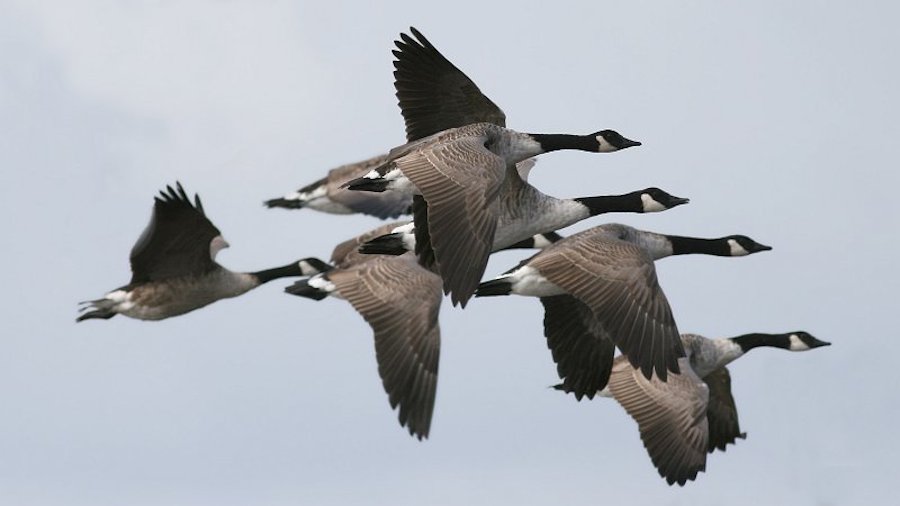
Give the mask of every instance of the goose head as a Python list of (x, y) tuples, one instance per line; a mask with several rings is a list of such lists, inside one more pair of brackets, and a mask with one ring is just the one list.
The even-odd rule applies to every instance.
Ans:
[(640, 146), (641, 142), (628, 139), (615, 131), (606, 129), (592, 134), (595, 138), (598, 144), (596, 150), (599, 152), (612, 152), (635, 146)]
[(820, 340), (805, 331), (795, 331), (787, 334), (789, 344), (787, 349), (790, 351), (805, 351), (816, 348), (831, 345), (831, 343)]
[(650, 187), (639, 192), (642, 208), (642, 212), (647, 213), (668, 210), (680, 205), (689, 203), (690, 199), (676, 197), (656, 187)]
[(742, 235), (732, 235), (722, 239), (728, 246), (729, 256), (744, 256), (759, 252), (772, 250), (772, 247), (761, 244), (746, 236)]

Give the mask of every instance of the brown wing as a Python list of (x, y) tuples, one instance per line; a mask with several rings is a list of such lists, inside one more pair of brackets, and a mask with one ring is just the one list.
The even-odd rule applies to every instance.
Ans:
[(473, 294), (484, 272), (493, 244), (497, 221), (498, 207), (496, 197), (507, 172), (504, 160), (483, 147), (488, 137), (474, 134), (434, 144), (430, 147), (407, 154), (396, 161), (397, 167), (419, 188), (427, 205), (428, 232), (445, 293), (450, 293), (453, 304), (461, 303), (463, 307)]
[(716, 449), (725, 451), (727, 445), (735, 443), (737, 438), (745, 439), (747, 434), (740, 431), (735, 403), (731, 391), (731, 380), (729, 371), (724, 366), (702, 378), (709, 388), (709, 406), (707, 412), (709, 428), (709, 437), (708, 452), (712, 453)]
[(544, 323), (544, 332), (560, 377), (563, 381), (562, 390), (573, 393), (579, 401), (585, 395), (591, 400), (597, 392), (606, 386), (612, 366), (616, 346), (599, 324), (590, 308), (571, 295), (558, 295), (540, 298), (545, 310)]
[(153, 213), (149, 223), (131, 250), (130, 259), (132, 274), (131, 283), (162, 280), (189, 275), (203, 274), (218, 267), (212, 258), (210, 249), (211, 241), (221, 233), (205, 215), (199, 196), (195, 194), (193, 204), (179, 182), (174, 190), (170, 185), (155, 198)]
[(440, 277), (420, 267), (411, 254), (396, 256), (369, 256), (370, 260), (346, 270), (333, 272), (327, 276), (335, 285), (338, 293), (349, 301), (373, 329), (379, 374), (392, 408), (398, 408), (400, 425), (407, 426), (410, 433), (421, 439), (428, 436), (435, 401), (440, 345), (438, 317), (442, 295)]
[(640, 247), (607, 235), (600, 229), (590, 229), (553, 245), (534, 257), (529, 265), (537, 269), (549, 280), (590, 307), (600, 323), (633, 365), (640, 368), (647, 378), (654, 370), (661, 379), (666, 380), (666, 371), (678, 372), (678, 357), (684, 356), (681, 340), (668, 302), (658, 283), (652, 258)]
[(609, 388), (615, 398), (638, 424), (641, 438), (654, 465), (669, 484), (677, 483), (681, 485), (695, 478), (698, 472), (705, 469), (708, 428), (706, 413), (709, 395), (707, 386), (693, 371), (685, 359), (681, 359), (681, 374), (670, 374), (665, 383), (655, 376), (650, 381), (639, 371), (631, 366), (627, 360), (616, 360), (609, 382)]
[(448, 60), (415, 28), (409, 28), (415, 39), (405, 34), (400, 34), (401, 40), (394, 42), (399, 50), (394, 50), (395, 84), (396, 94), (406, 125), (407, 139), (411, 141), (423, 138), (446, 129), (459, 127), (474, 123), (486, 122), (505, 127), (505, 115), (467, 76)]

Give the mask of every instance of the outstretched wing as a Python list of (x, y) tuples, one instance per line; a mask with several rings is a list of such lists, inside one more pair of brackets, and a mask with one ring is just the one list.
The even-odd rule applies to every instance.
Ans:
[(685, 359), (681, 359), (681, 374), (670, 374), (665, 383), (655, 376), (649, 380), (638, 370), (632, 367), (627, 360), (616, 360), (609, 382), (609, 388), (615, 398), (638, 424), (641, 438), (654, 465), (669, 484), (677, 483), (681, 485), (695, 478), (698, 472), (705, 469), (708, 428), (706, 413), (709, 394), (707, 386), (693, 371)]
[(401, 33), (400, 40), (395, 42), (398, 49), (393, 51), (396, 58), (394, 62), (396, 95), (406, 124), (407, 139), (410, 141), (423, 138), (446, 129), (459, 127), (474, 123), (488, 122), (505, 127), (505, 116), (501, 109), (482, 93), (472, 80), (448, 60), (417, 30), (411, 27), (412, 37)]
[[(214, 257), (218, 250), (228, 245), (220, 237), (220, 232), (205, 215), (199, 196), (195, 194), (193, 204), (179, 182), (175, 188), (168, 186), (155, 199), (153, 213), (150, 221), (132, 249), (130, 257), (132, 272), (132, 283), (154, 281), (195, 274), (203, 274), (216, 268)], [(219, 237), (215, 245), (212, 240)]]
[(442, 297), (440, 277), (419, 266), (411, 253), (399, 256), (369, 256), (370, 260), (347, 269), (330, 273), (327, 278), (335, 284), (337, 292), (349, 301), (373, 329), (379, 374), (392, 407), (399, 409), (399, 422), (420, 439), (428, 437), (435, 399), (440, 349), (440, 333), (438, 317)]
[(596, 318), (633, 365), (640, 368), (648, 379), (653, 371), (665, 382), (667, 371), (678, 372), (678, 358), (684, 356), (681, 340), (668, 302), (658, 283), (653, 260), (643, 249), (633, 244), (611, 237), (596, 227), (572, 236), (546, 249), (534, 257), (529, 264), (540, 271), (548, 280), (585, 303), (594, 313)]

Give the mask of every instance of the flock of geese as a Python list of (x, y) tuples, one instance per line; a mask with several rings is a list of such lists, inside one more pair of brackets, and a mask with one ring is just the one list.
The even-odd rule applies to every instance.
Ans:
[[(706, 454), (746, 436), (740, 431), (727, 364), (755, 347), (765, 346), (800, 352), (828, 344), (803, 331), (775, 334), (753, 333), (711, 340), (695, 334), (680, 334), (655, 272), (654, 261), (673, 255), (694, 254), (740, 257), (772, 249), (742, 235), (706, 238), (660, 234), (609, 222), (564, 238), (554, 231), (602, 213), (658, 213), (689, 202), (655, 187), (624, 194), (559, 199), (542, 193), (527, 181), (536, 156), (559, 149), (609, 153), (641, 145), (608, 128), (586, 135), (521, 133), (507, 128), (505, 114), (415, 28), (395, 42), (395, 88), (406, 127), (407, 142), (378, 157), (332, 169), (324, 178), (265, 204), (271, 208), (310, 209), (337, 214), (363, 213), (384, 219), (412, 213), (414, 219), (383, 225), (337, 245), (328, 262), (309, 257), (280, 267), (245, 273), (229, 270), (215, 262), (216, 253), (229, 245), (206, 215), (198, 195), (191, 199), (180, 183), (166, 188), (155, 199), (152, 218), (130, 253), (131, 282), (83, 305), (78, 320), (110, 318), (118, 314), (146, 321), (180, 315), (283, 277), (302, 277), (285, 292), (319, 301), (330, 296), (347, 300), (373, 329), (378, 370), (392, 407), (398, 410), (400, 424), (419, 440), (428, 437), (435, 400), (440, 348), (439, 310), (444, 294), (462, 308), (474, 297), (521, 295), (539, 298), (544, 308), (544, 333), (562, 383), (555, 387), (578, 398), (613, 397), (638, 424), (640, 436), (656, 469), (669, 483), (683, 485), (705, 469)], [(539, 250), (499, 277), (481, 282), (490, 253), (515, 247)]]

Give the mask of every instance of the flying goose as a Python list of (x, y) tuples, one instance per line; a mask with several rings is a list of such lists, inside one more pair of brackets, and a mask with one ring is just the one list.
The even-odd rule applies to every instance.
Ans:
[(375, 216), (384, 219), (411, 213), (411, 196), (393, 192), (386, 192), (378, 194), (355, 192), (340, 188), (341, 184), (352, 178), (360, 177), (386, 161), (387, 155), (380, 155), (363, 161), (341, 166), (329, 171), (327, 176), (283, 197), (271, 199), (264, 202), (267, 207), (293, 209), (307, 208), (331, 214), (346, 214), (361, 213)]
[(830, 345), (803, 331), (778, 334), (753, 333), (729, 338), (710, 339), (694, 334), (682, 334), (680, 338), (687, 356), (678, 359), (681, 373), (670, 375), (665, 383), (655, 376), (649, 380), (620, 355), (615, 361), (608, 385), (598, 394), (605, 397), (614, 397), (638, 424), (641, 438), (655, 467), (670, 485), (677, 483), (682, 486), (689, 480), (694, 480), (698, 472), (706, 469), (706, 454), (718, 449), (724, 451), (727, 445), (747, 436), (740, 431), (736, 407), (731, 391), (731, 378), (726, 365), (756, 347), (765, 346), (794, 351), (803, 351)]
[(280, 267), (249, 273), (233, 272), (215, 262), (216, 253), (229, 246), (218, 230), (206, 216), (199, 196), (195, 194), (193, 204), (179, 182), (175, 188), (169, 186), (156, 197), (150, 222), (132, 249), (130, 256), (132, 275), (130, 283), (114, 290), (97, 300), (83, 302), (77, 321), (95, 318), (108, 319), (118, 314), (142, 320), (158, 320), (183, 314), (224, 298), (235, 297), (271, 280), (284, 277), (310, 275), (328, 267), (317, 260), (310, 258)]
[[(502, 215), (503, 195), (512, 195), (523, 182), (514, 169), (516, 163), (549, 151), (572, 149), (597, 152), (609, 152), (641, 144), (625, 139), (611, 130), (588, 135), (525, 134), (488, 123), (478, 123), (448, 130), (394, 149), (389, 156), (389, 162), (361, 178), (346, 183), (347, 188), (369, 191), (393, 190), (422, 196), (413, 200), (413, 212), (419, 233), (427, 229), (437, 268), (443, 280), (443, 292), (451, 294), (451, 302), (464, 306), (474, 292), (483, 274), (494, 242), (498, 219)], [(554, 230), (550, 227), (539, 232)]]
[[(405, 120), (407, 141), (417, 140), (447, 129), (479, 122), (488, 122), (505, 127), (505, 116), (502, 110), (480, 91), (473, 81), (447, 59), (417, 30), (411, 27), (414, 38), (402, 32), (396, 44), (394, 68), (396, 94)], [(384, 219), (411, 213), (412, 195), (394, 192), (373, 193), (355, 192), (340, 188), (342, 183), (362, 176), (386, 161), (387, 155), (383, 154), (369, 159), (332, 169), (326, 177), (280, 198), (266, 200), (265, 205), (270, 208), (278, 207), (292, 209), (307, 208), (334, 214), (364, 213)]]
[(476, 296), (496, 296), (514, 294), (539, 297), (545, 309), (544, 332), (565, 389), (574, 392), (577, 398), (586, 395), (590, 398), (606, 384), (612, 363), (615, 345), (648, 379), (654, 371), (665, 382), (668, 371), (679, 372), (678, 359), (684, 352), (669, 304), (657, 280), (654, 261), (671, 255), (700, 254), (723, 256), (742, 256), (772, 249), (744, 236), (736, 235), (713, 239), (706, 239), (653, 233), (618, 224), (605, 224), (572, 235), (539, 252), (503, 275), (479, 285)]
[[(319, 301), (329, 296), (346, 299), (372, 327), (379, 373), (392, 409), (398, 409), (399, 424), (408, 428), (409, 433), (421, 440), (429, 435), (435, 397), (440, 346), (440, 333), (438, 318), (442, 296), (440, 277), (422, 267), (411, 253), (398, 256), (366, 255), (358, 252), (359, 245), (398, 226), (400, 222), (384, 225), (340, 244), (335, 248), (331, 258), (333, 269), (322, 269), (322, 273), (305, 280), (301, 280), (286, 288), (285, 292)], [(547, 234), (533, 238), (513, 246), (527, 248), (536, 245), (551, 244), (561, 237), (557, 234)]]
[[(397, 191), (406, 195), (422, 195), (413, 199), (412, 209), (421, 239), (428, 233), (429, 241), (419, 240), (420, 248), (427, 248), (425, 264), (430, 266), (430, 252), (434, 254), (437, 269), (443, 279), (445, 293), (450, 293), (452, 302), (465, 306), (483, 274), (494, 239), (497, 217), (501, 211), (497, 196), (513, 193), (521, 181), (510, 168), (516, 163), (542, 153), (562, 149), (609, 152), (640, 145), (611, 130), (605, 130), (589, 135), (525, 134), (505, 129), (505, 115), (493, 102), (482, 94), (470, 79), (444, 57), (415, 28), (410, 29), (418, 41), (402, 33), (395, 55), (395, 86), (410, 142), (391, 151), (385, 164), (358, 178), (350, 180), (343, 186), (349, 189), (372, 192)], [(467, 116), (459, 111), (466, 106), (473, 113)], [(551, 226), (534, 232), (551, 232)], [(523, 239), (533, 234), (525, 233), (518, 239)]]
[[(498, 218), (492, 251), (498, 251), (543, 232), (564, 228), (587, 218), (601, 214), (615, 212), (646, 213), (664, 211), (689, 202), (689, 199), (676, 197), (658, 188), (648, 188), (620, 195), (585, 197), (570, 199), (558, 199), (542, 193), (522, 179), (522, 184), (517, 184), (515, 190), (501, 195), (501, 212)], [(429, 257), (428, 246), (418, 248), (416, 239), (417, 229), (414, 224), (396, 228), (386, 235), (374, 238), (361, 246), (361, 251), (367, 253), (399, 255), (414, 250)]]

